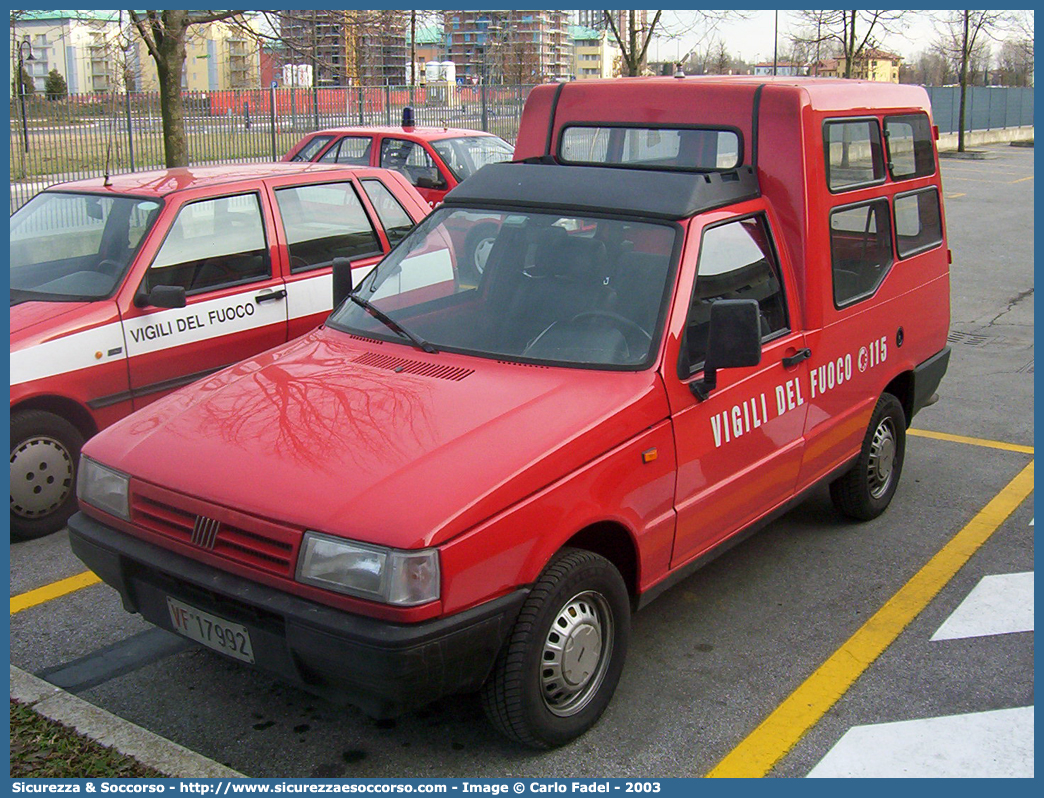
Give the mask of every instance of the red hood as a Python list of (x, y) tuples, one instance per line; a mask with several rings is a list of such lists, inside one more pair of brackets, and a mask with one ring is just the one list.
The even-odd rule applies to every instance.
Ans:
[(89, 327), (106, 320), (99, 317), (99, 312), (106, 317), (115, 315), (115, 304), (111, 301), (69, 302), (28, 301), (10, 307), (10, 327), (12, 348), (20, 348), (74, 332), (81, 327)]
[(397, 344), (372, 345), (335, 331), (321, 329), (293, 343), (243, 363), (155, 403), (94, 437), (83, 452), (130, 475), (186, 494), (293, 525), (394, 547), (413, 548), (442, 543), (615, 447), (667, 415), (666, 401), (655, 372), (613, 372), (525, 366), (449, 354), (427, 355)]

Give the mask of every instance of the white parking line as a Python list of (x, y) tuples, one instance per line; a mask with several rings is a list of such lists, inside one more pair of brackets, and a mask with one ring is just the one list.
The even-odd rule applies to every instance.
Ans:
[(993, 575), (983, 577), (972, 591), (931, 637), (931, 641), (955, 639), (1034, 631), (1034, 572)]
[(960, 777), (994, 778), (1001, 777), (1033, 778), (1034, 774), (1034, 712), (1032, 706), (1019, 708), (854, 727), (848, 731), (808, 775), (813, 778), (850, 777), (919, 777), (923, 778)]

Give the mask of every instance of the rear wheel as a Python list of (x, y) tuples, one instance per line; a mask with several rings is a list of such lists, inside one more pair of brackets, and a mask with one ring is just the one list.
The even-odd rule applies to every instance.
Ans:
[(62, 529), (76, 508), (75, 484), (77, 463), (84, 438), (77, 428), (66, 420), (50, 412), (39, 410), (23, 410), (12, 414), (11, 421), (10, 496), (11, 502), (11, 531), (13, 536), (21, 538), (38, 538)]
[(877, 517), (888, 507), (898, 485), (905, 456), (906, 420), (902, 405), (895, 396), (885, 392), (879, 399), (870, 421), (857, 462), (851, 470), (830, 485), (830, 492), (833, 503), (842, 513), (856, 519), (866, 521)]
[(536, 748), (550, 748), (564, 744), (584, 733), (598, 720), (612, 698), (623, 667), (629, 635), (629, 605), (626, 587), (616, 568), (607, 559), (588, 551), (565, 549), (552, 560), (532, 590), (482, 692), (484, 709), (492, 724), (511, 739)]

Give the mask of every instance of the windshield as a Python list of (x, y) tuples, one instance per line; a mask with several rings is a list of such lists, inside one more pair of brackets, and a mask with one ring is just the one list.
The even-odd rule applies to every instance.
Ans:
[[(544, 213), (488, 211), (441, 208), (425, 219), (357, 288), (355, 293), (412, 335), (435, 348), (509, 360), (593, 367), (634, 369), (648, 366), (656, 353), (677, 233), (675, 225)], [(342, 304), (329, 319), (330, 327), (385, 340), (404, 340), (358, 302)]]
[(53, 192), (43, 192), (12, 214), (10, 221), (10, 283), (12, 304), (28, 300), (63, 301), (96, 299), (109, 296), (121, 280), (161, 207), (158, 200)]
[(445, 139), (433, 142), (432, 145), (459, 183), (487, 164), (509, 161), (513, 158), (513, 149), (510, 144), (496, 136), (471, 136), (467, 137)]

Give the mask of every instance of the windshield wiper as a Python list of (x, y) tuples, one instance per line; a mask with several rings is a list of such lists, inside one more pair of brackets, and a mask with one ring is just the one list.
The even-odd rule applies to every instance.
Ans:
[(438, 350), (435, 346), (409, 331), (367, 300), (353, 293), (348, 295), (349, 299), (364, 309), (395, 332), (406, 338), (418, 348), (430, 354), (437, 354)]

